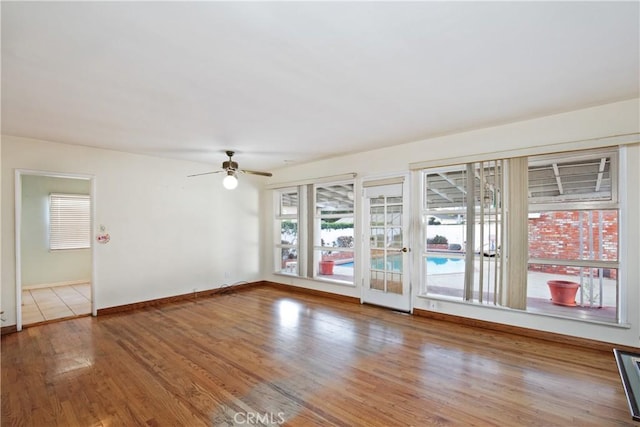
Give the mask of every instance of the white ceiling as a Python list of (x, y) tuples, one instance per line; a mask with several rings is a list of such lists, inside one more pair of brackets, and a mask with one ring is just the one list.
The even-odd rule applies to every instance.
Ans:
[(240, 167), (263, 170), (285, 166), (285, 161), (300, 162), (418, 140), (437, 135), (493, 125), (632, 98), (639, 96), (640, 16), (639, 2), (89, 2), (1, 2), (2, 36), (2, 133), (12, 135), (207, 162), (217, 165), (225, 159), (224, 149), (235, 149)]

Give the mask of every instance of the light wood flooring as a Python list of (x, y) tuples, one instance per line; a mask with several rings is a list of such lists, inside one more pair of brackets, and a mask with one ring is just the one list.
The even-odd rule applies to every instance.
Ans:
[(90, 284), (82, 284), (33, 289), (27, 289), (22, 291), (22, 317), (23, 325), (27, 325), (36, 324), (42, 322), (90, 314), (91, 312), (91, 293)]
[(255, 287), (244, 291), (98, 317), (85, 317), (28, 328), (22, 332), (2, 336), (1, 393), (1, 426), (216, 426), (259, 425), (322, 426), (633, 426), (612, 353), (513, 335), (396, 313), (389, 310), (265, 287)]

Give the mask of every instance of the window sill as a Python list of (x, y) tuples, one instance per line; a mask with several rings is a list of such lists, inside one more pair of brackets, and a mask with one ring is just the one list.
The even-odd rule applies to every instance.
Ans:
[(514, 309), (501, 306), (480, 304), (472, 302), (457, 300), (444, 297), (426, 294), (418, 294), (417, 297), (426, 300), (438, 301), (468, 306), (478, 307), (484, 309), (496, 310), (514, 312), (537, 316), (541, 316), (558, 319), (574, 321), (582, 323), (611, 327), (622, 329), (630, 329), (632, 324), (626, 323), (617, 323), (604, 321), (600, 320), (579, 318), (557, 314)]
[(351, 282), (336, 280), (329, 279), (316, 276), (317, 277), (309, 278), (307, 279), (312, 280), (319, 282), (335, 284), (345, 286), (352, 287), (356, 287), (356, 285), (352, 282)]
[(317, 282), (334, 284), (344, 286), (351, 287), (355, 288), (356, 287), (355, 283), (345, 281), (335, 280), (325, 278), (317, 276), (315, 277), (309, 277), (301, 276), (296, 274), (283, 272), (273, 272), (272, 274), (276, 276), (292, 278)]

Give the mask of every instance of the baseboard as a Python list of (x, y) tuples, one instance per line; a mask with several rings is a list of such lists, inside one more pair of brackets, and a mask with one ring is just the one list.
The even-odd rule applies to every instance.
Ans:
[(17, 326), (15, 325), (11, 325), (9, 326), (1, 327), (0, 330), (0, 335), (4, 335), (14, 333), (18, 332), (17, 331)]
[(178, 295), (150, 300), (99, 309), (97, 311), (98, 316), (129, 311), (147, 307), (163, 305), (182, 301), (195, 300), (199, 298), (212, 296), (218, 294), (222, 294), (232, 292), (237, 292), (255, 287), (264, 283), (263, 281), (257, 282), (245, 283), (232, 286), (225, 286), (208, 290), (199, 291)]
[(69, 281), (50, 283), (22, 286), (22, 290), (28, 290), (48, 288), (64, 286), (78, 285), (83, 284), (90, 284), (91, 280), (77, 280), (73, 281)]
[(414, 309), (414, 315), (426, 318), (460, 324), (468, 326), (529, 337), (592, 349), (610, 352), (615, 348), (628, 351), (639, 352), (639, 348), (583, 338), (550, 332), (510, 325), (447, 314), (421, 309)]
[(265, 281), (264, 280), (263, 284), (270, 287), (282, 290), (300, 293), (328, 298), (352, 303), (360, 304), (360, 298), (348, 296), (317, 290), (301, 287), (293, 285), (289, 285), (275, 282)]
[(267, 286), (286, 291), (302, 293), (353, 303), (360, 303), (359, 298), (310, 289), (268, 281), (258, 281), (233, 286), (217, 288), (209, 290), (195, 292), (150, 300), (117, 306), (98, 309), (97, 314), (98, 316), (129, 311), (148, 307), (161, 305), (184, 301), (194, 300), (198, 298), (205, 297), (232, 292), (237, 292), (260, 286)]

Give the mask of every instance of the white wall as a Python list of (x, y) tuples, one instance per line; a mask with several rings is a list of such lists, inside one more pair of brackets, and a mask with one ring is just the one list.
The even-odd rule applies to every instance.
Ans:
[(95, 215), (94, 234), (103, 224), (111, 237), (110, 243), (95, 246), (95, 300), (98, 309), (219, 287), (224, 284), (260, 280), (259, 249), (259, 186), (263, 184), (259, 179), (243, 175), (237, 190), (229, 191), (222, 188), (220, 174), (186, 179), (187, 174), (216, 168), (201, 164), (7, 136), (2, 137), (2, 284), (2, 305), (7, 321), (4, 326), (16, 324), (14, 217), (14, 169), (23, 169), (91, 175), (95, 178)]
[[(364, 177), (396, 173), (406, 173), (411, 163), (430, 161), (442, 165), (460, 163), (459, 157), (480, 156), (498, 152), (541, 149), (552, 153), (558, 144), (577, 149), (599, 145), (595, 139), (640, 133), (640, 103), (638, 98), (626, 101), (488, 128), (453, 134), (381, 149), (292, 166), (275, 171), (273, 183), (287, 183), (353, 172), (358, 174), (357, 186)], [(435, 309), (430, 307), (428, 298), (413, 295), (414, 308), (456, 315), (604, 341), (640, 347), (640, 293), (638, 289), (640, 281), (640, 242), (640, 145), (629, 146), (629, 175), (627, 179), (628, 199), (626, 229), (629, 237), (625, 256), (621, 258), (626, 264), (627, 293), (623, 299), (628, 323), (623, 327), (619, 326), (581, 323), (576, 321), (535, 315), (515, 310), (488, 308), (465, 303), (437, 301)], [(263, 271), (267, 280), (351, 296), (360, 297), (362, 290), (357, 279), (355, 287), (337, 285), (311, 280), (273, 274), (273, 212), (271, 191), (265, 190), (262, 224), (264, 243)], [(419, 286), (414, 282), (414, 292)]]
[(48, 217), (49, 197), (51, 193), (78, 194), (89, 194), (91, 189), (90, 180), (30, 175), (22, 175), (22, 216), (21, 245), (22, 287), (29, 286), (85, 281), (89, 282), (91, 278), (91, 248), (59, 251), (49, 251), (49, 222)]

